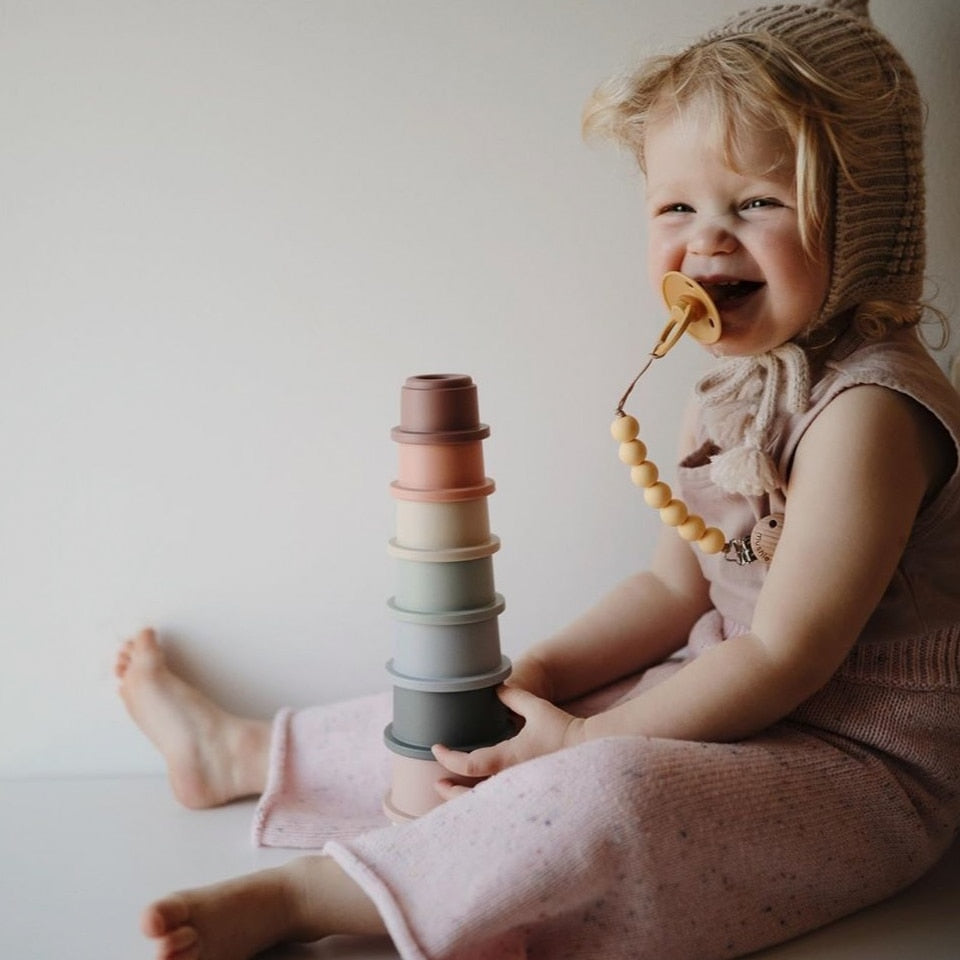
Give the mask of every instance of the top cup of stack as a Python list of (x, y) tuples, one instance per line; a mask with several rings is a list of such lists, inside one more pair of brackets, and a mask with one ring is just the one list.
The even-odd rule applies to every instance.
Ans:
[(401, 390), (401, 423), (392, 432), (392, 437), (399, 442), (412, 443), (424, 442), (435, 443), (451, 442), (455, 443), (489, 437), (489, 426), (480, 423), (477, 389), (470, 376), (457, 374), (432, 374), (408, 377)]

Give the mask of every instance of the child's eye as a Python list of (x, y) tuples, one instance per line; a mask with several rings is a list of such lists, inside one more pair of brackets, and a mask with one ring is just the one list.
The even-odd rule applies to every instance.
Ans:
[(783, 205), (779, 201), (771, 197), (759, 197), (752, 198), (744, 203), (740, 209), (751, 210), (762, 209), (768, 207), (778, 207)]
[(686, 213), (693, 212), (693, 208), (688, 204), (681, 202), (677, 202), (664, 205), (658, 211), (663, 214), (676, 213)]

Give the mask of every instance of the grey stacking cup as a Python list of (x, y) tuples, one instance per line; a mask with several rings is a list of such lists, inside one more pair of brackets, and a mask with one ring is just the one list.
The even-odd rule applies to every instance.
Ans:
[(495, 743), (513, 734), (509, 712), (496, 695), (497, 687), (510, 675), (511, 663), (503, 656), (499, 669), (481, 675), (440, 681), (404, 676), (390, 669), (394, 687), (392, 735), (396, 740), (412, 746), (427, 747), (440, 743), (459, 749), (470, 749), (482, 744)]

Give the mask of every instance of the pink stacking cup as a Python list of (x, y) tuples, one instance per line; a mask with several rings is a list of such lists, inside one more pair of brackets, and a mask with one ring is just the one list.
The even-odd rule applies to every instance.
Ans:
[(435, 785), (439, 779), (448, 779), (460, 785), (474, 786), (479, 780), (458, 776), (447, 770), (435, 760), (393, 753), (391, 789), (383, 801), (383, 809), (388, 818), (397, 824), (420, 817), (442, 803), (444, 799), (436, 792)]
[(391, 493), (396, 499), (424, 502), (449, 503), (473, 500), (491, 495), (495, 489), (495, 482), (489, 477), (476, 485), (430, 489), (425, 490), (404, 485), (395, 479), (391, 484)]
[(426, 490), (476, 486), (485, 480), (482, 438), (464, 442), (446, 443), (398, 442), (398, 483), (407, 489)]

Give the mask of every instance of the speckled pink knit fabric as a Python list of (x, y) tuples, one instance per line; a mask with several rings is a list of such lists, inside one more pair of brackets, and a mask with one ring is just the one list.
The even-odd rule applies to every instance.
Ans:
[[(388, 697), (278, 717), (270, 783), (258, 813), (256, 836), (261, 843), (292, 846), (321, 844), (359, 882), (376, 903), (404, 960), (709, 960), (736, 957), (794, 936), (888, 896), (923, 874), (950, 845), (960, 819), (960, 473), (955, 474), (939, 497), (925, 507), (883, 603), (847, 661), (828, 684), (786, 719), (759, 736), (731, 745), (629, 737), (604, 738), (511, 768), (412, 823), (374, 827), (387, 778), (387, 756), (380, 739), (389, 708)], [(882, 383), (911, 395), (935, 413), (960, 446), (960, 402), (911, 336), (887, 345), (853, 345), (816, 384), (812, 417), (841, 390), (861, 382)], [(705, 566), (716, 608), (699, 622), (689, 642), (691, 656), (745, 628), (763, 572), (715, 559)], [(769, 501), (717, 496), (693, 465), (681, 471), (685, 498), (735, 536), (771, 507)], [(786, 459), (810, 419), (798, 418), (784, 431), (782, 455)], [(620, 688), (598, 698), (593, 707), (624, 693)]]
[(391, 699), (389, 692), (295, 712), (284, 708), (274, 719), (267, 786), (256, 809), (253, 826), (253, 843), (264, 846), (319, 849), (328, 840), (388, 824), (380, 805), (390, 783), (389, 756), (382, 742), (382, 731), (390, 719)]
[[(330, 842), (324, 849), (361, 883), (378, 905), (403, 960), (472, 960), (481, 957), (589, 960), (706, 960), (735, 957), (799, 934), (892, 894), (924, 873), (950, 844), (960, 811), (960, 705), (955, 694), (944, 699), (915, 691), (892, 697), (879, 688), (837, 679), (806, 710), (865, 724), (879, 708), (889, 743), (913, 744), (902, 761), (814, 727), (788, 722), (742, 744), (712, 744), (625, 737), (600, 740), (514, 767), (413, 823)], [(699, 625), (698, 647), (708, 646), (721, 624), (716, 614)], [(913, 726), (913, 735), (904, 738), (899, 719)]]

